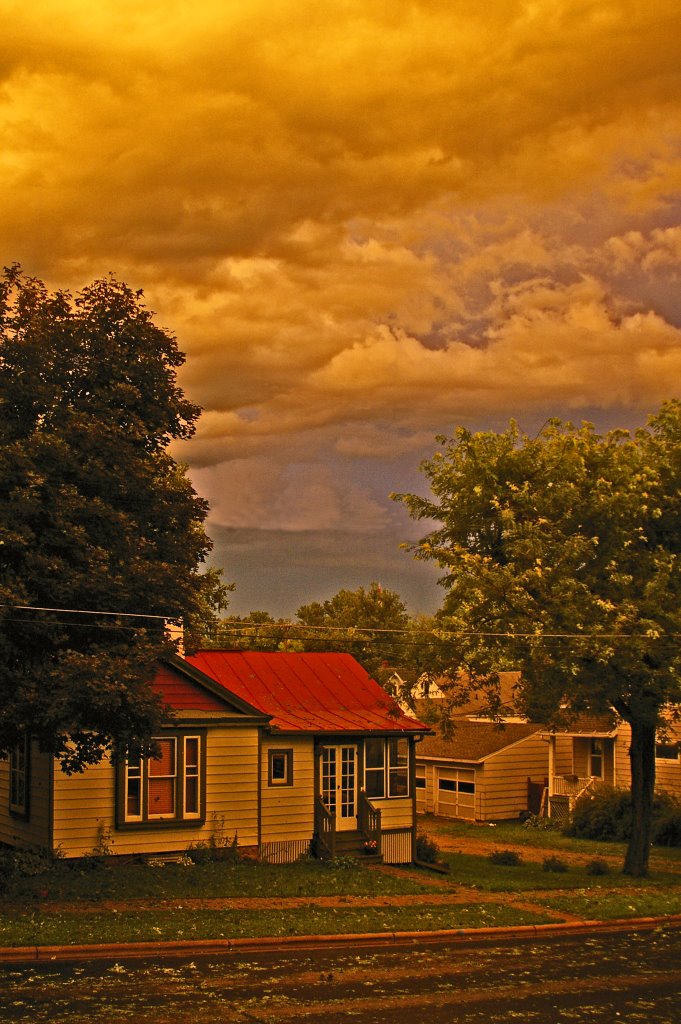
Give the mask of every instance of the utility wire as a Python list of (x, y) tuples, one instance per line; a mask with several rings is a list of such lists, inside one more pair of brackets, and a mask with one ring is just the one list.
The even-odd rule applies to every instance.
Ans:
[(73, 609), (58, 607), (50, 607), (30, 606), (7, 604), (0, 604), (0, 608), (7, 608), (15, 610), (54, 612), (73, 614), (80, 614), (98, 616), (122, 616), (138, 618), (163, 619), (167, 620), (179, 618), (175, 616), (141, 613), (109, 611), (103, 611), (84, 609)]
[[(636, 633), (584, 633), (487, 631), (481, 630), (440, 630), (375, 627), (311, 625), (284, 621), (250, 623), (234, 619), (219, 620), (218, 627), (219, 634), (247, 637), (265, 631), (292, 631), (325, 634), (342, 634), (339, 638), (344, 640), (374, 638), (378, 634), (387, 637), (431, 637), (433, 643), (447, 643), (461, 637), (474, 637), (504, 639), (564, 639), (585, 641), (634, 639), (657, 640), (678, 638), (678, 633), (659, 633), (655, 635)], [(136, 618), (166, 621), (178, 621), (180, 617), (156, 614), (33, 606), (1, 604), (0, 607), (18, 611), (33, 611), (85, 615)], [(80, 625), (76, 623), (31, 621), (21, 618), (4, 621), (20, 622), (25, 625)], [(91, 628), (134, 628), (125, 626), (110, 627), (94, 623)], [(424, 642), (414, 639), (401, 643), (415, 645)]]

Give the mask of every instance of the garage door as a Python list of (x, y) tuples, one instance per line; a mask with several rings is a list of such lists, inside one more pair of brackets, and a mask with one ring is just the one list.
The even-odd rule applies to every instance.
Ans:
[(446, 816), (466, 818), (471, 820), (475, 820), (475, 773), (473, 769), (462, 769), (441, 768), (437, 770), (437, 806), (436, 813)]

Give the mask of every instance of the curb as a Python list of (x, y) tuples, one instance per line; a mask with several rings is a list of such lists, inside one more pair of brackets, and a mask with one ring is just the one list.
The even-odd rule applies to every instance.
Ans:
[(602, 934), (630, 930), (650, 930), (663, 926), (681, 929), (681, 914), (664, 917), (627, 918), (608, 921), (590, 920), (548, 924), (426, 931), (409, 931), (270, 937), (254, 937), (215, 940), (161, 941), (132, 943), (0, 948), (0, 964), (113, 959), (138, 959), (154, 957), (191, 957), (241, 952), (274, 951), (281, 949), (353, 946), (387, 946), (405, 943), (427, 943), (446, 942), (458, 944), (471, 944), (496, 940), (541, 938), (559, 935)]

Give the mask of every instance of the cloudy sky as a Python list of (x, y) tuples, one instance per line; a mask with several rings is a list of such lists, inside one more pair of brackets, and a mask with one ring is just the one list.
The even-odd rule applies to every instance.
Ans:
[(532, 431), (551, 415), (593, 420), (601, 427), (637, 425), (666, 398), (681, 394), (681, 6), (677, 0), (370, 0), (99, 0), (0, 1), (0, 238), (3, 263), (18, 262), (53, 286), (76, 288), (110, 271), (138, 289), (188, 355), (182, 385), (205, 409), (196, 438), (175, 452), (189, 467), (195, 486), (210, 502), (215, 561), (238, 586), (230, 609), (292, 615), (300, 604), (376, 580), (401, 592), (411, 612), (434, 611), (440, 602), (435, 573), (398, 548), (420, 531), (387, 496), (392, 490), (425, 489), (418, 462), (434, 449), (434, 435), (457, 427), (503, 428), (510, 416)]

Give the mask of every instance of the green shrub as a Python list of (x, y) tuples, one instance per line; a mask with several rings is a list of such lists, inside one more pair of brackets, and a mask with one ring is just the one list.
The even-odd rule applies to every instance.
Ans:
[(520, 856), (517, 852), (510, 850), (494, 850), (489, 855), (490, 862), (497, 865), (510, 866), (517, 866), (521, 864), (522, 860)]
[(663, 792), (655, 798), (654, 809), (653, 842), (658, 845), (670, 847), (681, 847), (681, 801)]
[[(564, 830), (567, 835), (581, 838), (608, 841), (628, 841), (631, 835), (632, 821), (631, 794), (627, 791), (607, 786), (603, 786), (579, 798), (573, 811), (569, 825)], [(652, 840), (655, 844), (673, 847), (681, 846), (681, 801), (665, 793), (657, 793), (654, 799), (653, 808)]]
[(610, 873), (610, 866), (606, 861), (599, 858), (596, 858), (587, 863), (586, 868), (586, 874), (593, 876), (602, 876)]
[(354, 857), (350, 855), (339, 855), (331, 859), (322, 862), (324, 865), (332, 870), (355, 870), (358, 866), (358, 860)]
[(556, 856), (549, 856), (544, 858), (542, 866), (544, 871), (549, 872), (561, 873), (568, 871), (568, 864), (560, 858)]
[(436, 863), (439, 859), (440, 849), (437, 843), (424, 833), (419, 832), (416, 837), (415, 850), (415, 859), (424, 863)]
[(523, 827), (549, 831), (559, 828), (558, 824), (555, 820), (548, 817), (532, 814), (528, 814), (522, 819)]
[(12, 867), (11, 874), (20, 877), (35, 877), (47, 874), (52, 868), (54, 864), (54, 858), (50, 852), (44, 848), (32, 847), (31, 848), (15, 849), (12, 853)]
[(578, 800), (572, 813), (570, 822), (564, 831), (568, 835), (580, 838), (609, 841), (628, 841), (631, 829), (631, 797), (629, 792), (608, 786), (602, 786), (592, 792), (586, 793)]

